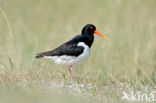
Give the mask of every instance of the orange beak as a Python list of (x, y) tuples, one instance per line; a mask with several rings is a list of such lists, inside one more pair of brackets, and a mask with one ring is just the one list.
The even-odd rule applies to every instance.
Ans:
[(95, 29), (94, 33), (106, 39), (109, 39), (107, 36), (103, 35), (96, 30)]

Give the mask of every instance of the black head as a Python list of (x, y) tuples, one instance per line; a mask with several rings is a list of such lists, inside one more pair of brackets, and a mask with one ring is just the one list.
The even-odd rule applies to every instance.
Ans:
[(107, 36), (103, 35), (97, 31), (95, 26), (92, 24), (87, 24), (82, 30), (82, 35), (84, 35), (94, 37), (93, 35), (94, 33), (106, 39), (109, 39)]
[(96, 30), (96, 27), (95, 26), (91, 24), (87, 24), (82, 30), (82, 35), (93, 35), (95, 30)]

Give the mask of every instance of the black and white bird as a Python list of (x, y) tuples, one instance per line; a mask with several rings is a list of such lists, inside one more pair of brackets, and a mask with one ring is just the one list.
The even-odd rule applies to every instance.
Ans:
[(79, 35), (75, 37), (69, 41), (68, 41), (55, 49), (47, 52), (40, 53), (36, 55), (36, 58), (47, 58), (53, 60), (55, 64), (64, 65), (69, 65), (69, 71), (71, 75), (73, 75), (72, 68), (73, 65), (78, 64), (82, 62), (83, 62), (89, 58), (90, 54), (90, 49), (94, 40), (94, 35), (93, 35), (94, 33), (106, 39), (110, 39), (108, 37), (103, 35), (97, 31), (95, 26), (91, 24), (87, 24), (82, 30), (81, 35)]

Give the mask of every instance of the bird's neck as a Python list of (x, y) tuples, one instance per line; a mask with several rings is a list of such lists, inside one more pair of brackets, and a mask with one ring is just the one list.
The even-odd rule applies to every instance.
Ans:
[(88, 39), (86, 43), (89, 47), (91, 47), (94, 40), (94, 35), (86, 35), (86, 36)]

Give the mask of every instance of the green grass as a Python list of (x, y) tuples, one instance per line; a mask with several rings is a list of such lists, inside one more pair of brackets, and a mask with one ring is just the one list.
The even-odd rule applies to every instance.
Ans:
[[(1, 0), (0, 3), (0, 75), (0, 102), (31, 102), (40, 102), (44, 101), (51, 102), (72, 102), (80, 103), (82, 102), (115, 103), (126, 102), (121, 100), (122, 95), (122, 91), (127, 91), (132, 90), (147, 93), (156, 88), (156, 31), (156, 0), (98, 0), (94, 1), (86, 0), (67, 0), (69, 1), (61, 0)], [(105, 40), (95, 35), (95, 39), (89, 60), (79, 66), (75, 66), (74, 69), (75, 76), (73, 79), (68, 72), (68, 67), (58, 66), (48, 60), (43, 59), (37, 60), (34, 57), (36, 53), (53, 49), (81, 32), (82, 27), (89, 23), (96, 25), (98, 31), (110, 38), (110, 40)], [(87, 88), (90, 84), (91, 88)]]

